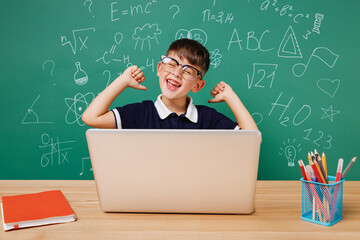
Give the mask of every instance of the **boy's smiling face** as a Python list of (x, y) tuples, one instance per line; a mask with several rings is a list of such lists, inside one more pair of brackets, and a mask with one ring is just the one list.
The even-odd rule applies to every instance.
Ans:
[[(157, 75), (159, 78), (159, 82), (160, 88), (164, 97), (169, 100), (182, 100), (186, 101), (186, 97), (190, 91), (197, 92), (205, 85), (205, 81), (200, 79), (200, 76), (197, 76), (193, 81), (189, 81), (185, 80), (182, 76), (181, 66), (178, 66), (173, 72), (169, 72), (165, 71), (162, 67), (162, 63), (159, 61), (157, 68)], [(204, 71), (198, 66), (190, 64), (185, 58), (180, 59), (176, 53), (170, 52), (167, 56), (172, 58), (176, 60), (179, 64), (186, 65), (190, 65), (200, 70), (204, 75)]]

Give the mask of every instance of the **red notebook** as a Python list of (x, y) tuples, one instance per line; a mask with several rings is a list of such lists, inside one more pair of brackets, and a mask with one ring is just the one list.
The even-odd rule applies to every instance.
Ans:
[(68, 202), (60, 190), (55, 190), (53, 191), (47, 191), (38, 193), (10, 196), (3, 196), (1, 204), (3, 224), (5, 231), (15, 229), (36, 226), (59, 223), (75, 221), (76, 217)]

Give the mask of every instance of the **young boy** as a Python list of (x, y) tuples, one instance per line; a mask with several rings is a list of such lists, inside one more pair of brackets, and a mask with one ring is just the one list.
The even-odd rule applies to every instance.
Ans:
[(128, 87), (141, 90), (148, 90), (145, 86), (141, 85), (145, 79), (143, 72), (136, 66), (129, 67), (104, 90), (96, 97), (83, 114), (82, 118), (83, 122), (90, 126), (98, 128), (118, 128), (159, 129), (258, 129), (253, 119), (241, 101), (229, 85), (224, 82), (220, 82), (212, 89), (211, 94), (213, 98), (208, 101), (210, 103), (216, 103), (225, 101), (232, 111), (236, 119), (236, 123), (214, 109), (206, 106), (194, 105), (191, 98), (187, 96), (190, 91), (197, 92), (204, 87), (205, 83), (203, 78), (209, 67), (210, 60), (209, 53), (206, 48), (196, 41), (188, 39), (180, 39), (172, 43), (165, 56), (161, 56), (161, 60), (157, 66), (157, 75), (159, 78), (159, 83), (162, 94), (158, 97), (156, 102), (148, 101), (126, 105), (109, 111), (111, 105), (117, 96), (123, 92)]

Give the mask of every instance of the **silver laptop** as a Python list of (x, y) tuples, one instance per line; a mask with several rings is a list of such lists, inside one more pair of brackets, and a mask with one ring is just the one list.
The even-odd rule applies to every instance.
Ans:
[(260, 131), (240, 130), (142, 130), (88, 129), (86, 134), (100, 205), (104, 212), (146, 212), (169, 213), (207, 213), (248, 214), (254, 212), (255, 206), (255, 195), (261, 137)]

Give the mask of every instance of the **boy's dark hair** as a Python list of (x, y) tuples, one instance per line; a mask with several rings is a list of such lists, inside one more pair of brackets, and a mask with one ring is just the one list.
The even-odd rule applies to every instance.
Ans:
[(171, 44), (166, 54), (168, 55), (171, 52), (176, 52), (176, 53), (179, 57), (180, 58), (184, 58), (188, 60), (190, 64), (196, 65), (201, 67), (205, 71), (204, 75), (206, 73), (209, 68), (210, 62), (209, 53), (207, 49), (200, 43), (197, 41), (190, 39), (184, 38), (175, 41)]

